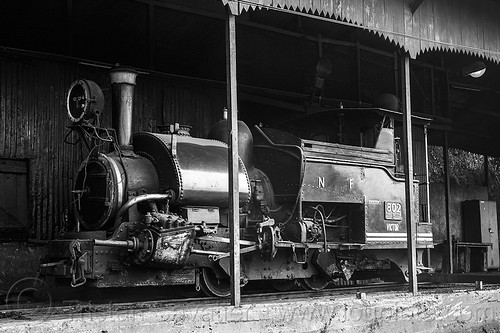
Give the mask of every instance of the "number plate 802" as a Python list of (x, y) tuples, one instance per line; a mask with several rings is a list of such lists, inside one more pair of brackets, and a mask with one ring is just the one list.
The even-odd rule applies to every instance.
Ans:
[(395, 202), (385, 202), (385, 219), (388, 220), (402, 220), (402, 207), (401, 203)]

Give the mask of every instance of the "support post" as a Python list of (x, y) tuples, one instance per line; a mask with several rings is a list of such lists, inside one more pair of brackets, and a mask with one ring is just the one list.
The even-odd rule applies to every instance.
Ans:
[[(430, 191), (429, 170), (429, 162), (428, 158), (429, 154), (428, 139), (428, 129), (426, 124), (424, 127), (424, 137), (425, 157), (424, 155), (425, 163), (425, 180), (426, 186), (425, 184), (426, 194), (425, 211), (426, 219), (423, 221), (429, 223), (431, 222), (430, 215)], [(430, 266), (430, 260), (427, 265)]]
[(238, 176), (239, 172), (238, 157), (238, 137), (237, 114), (237, 91), (236, 68), (236, 31), (235, 16), (229, 5), (226, 9), (226, 71), (227, 93), (228, 116), (229, 126), (229, 156), (228, 160), (229, 180), (229, 216), (230, 238), (230, 273), (231, 295), (231, 304), (238, 308), (241, 302), (240, 285), (240, 247), (239, 240), (240, 236), (239, 221), (239, 185)]
[(411, 107), (410, 72), (410, 57), (407, 53), (403, 55), (402, 63), (404, 80), (403, 99), (403, 143), (406, 147), (405, 152), (405, 197), (407, 237), (409, 285), (410, 291), (414, 295), (418, 292), (416, 272), (416, 231), (417, 221), (415, 221), (414, 208), (415, 197), (413, 187), (414, 183), (413, 176), (413, 161), (412, 138)]
[(484, 156), (484, 187), (485, 185), (488, 189), (489, 187), (489, 161), (488, 156), (486, 153)]
[(444, 163), (445, 193), (445, 212), (446, 228), (447, 242), (446, 246), (447, 256), (446, 256), (448, 272), (453, 275), (453, 245), (451, 225), (450, 202), (450, 191), (451, 193), (450, 183), (449, 156), (448, 152), (449, 148), (448, 143), (448, 133), (445, 129), (444, 132), (443, 159)]
[(434, 81), (435, 83), (434, 74), (434, 67), (431, 67), (430, 70), (430, 76), (431, 102), (431, 111), (433, 116), (437, 115), (436, 114), (436, 110), (435, 101), (436, 101), (435, 94), (435, 86)]

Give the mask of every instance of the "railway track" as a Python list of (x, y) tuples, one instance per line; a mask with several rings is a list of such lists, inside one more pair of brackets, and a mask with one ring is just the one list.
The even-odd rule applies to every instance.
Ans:
[[(202, 296), (187, 298), (175, 298), (156, 300), (106, 302), (102, 300), (66, 300), (61, 304), (53, 305), (42, 302), (19, 302), (15, 304), (6, 304), (0, 307), (0, 319), (27, 320), (42, 320), (48, 318), (64, 318), (70, 315), (91, 313), (96, 314), (115, 313), (129, 311), (139, 311), (151, 309), (174, 308), (180, 311), (184, 308), (191, 308), (195, 303), (197, 307), (210, 306), (229, 306), (229, 299), (223, 298)], [(406, 292), (408, 288), (408, 283), (381, 283), (369, 285), (341, 286), (320, 291), (298, 290), (279, 292), (258, 291), (242, 294), (242, 304), (254, 304), (284, 300), (303, 299), (310, 299), (351, 296), (357, 295), (362, 297), (362, 293), (371, 294), (385, 292)], [(421, 282), (419, 288), (421, 293), (450, 293), (460, 291), (474, 290), (474, 285), (469, 283), (455, 284), (435, 284), (428, 282)], [(497, 285), (485, 285), (485, 289), (500, 287)]]

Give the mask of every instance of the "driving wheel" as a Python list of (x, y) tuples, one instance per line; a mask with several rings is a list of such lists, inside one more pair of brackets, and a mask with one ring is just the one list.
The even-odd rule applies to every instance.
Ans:
[(229, 276), (222, 278), (217, 277), (217, 276), (213, 269), (204, 267), (201, 271), (200, 282), (200, 286), (202, 290), (206, 295), (210, 296), (225, 297), (229, 297), (231, 292), (230, 287), (230, 280)]
[(324, 289), (331, 281), (332, 283), (331, 279), (325, 276), (319, 275), (314, 275), (314, 276), (307, 278), (303, 278), (298, 280), (301, 287), (306, 290), (313, 290), (318, 291)]

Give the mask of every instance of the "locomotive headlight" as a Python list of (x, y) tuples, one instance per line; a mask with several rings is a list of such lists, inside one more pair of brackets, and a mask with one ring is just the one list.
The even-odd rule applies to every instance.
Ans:
[(104, 98), (103, 93), (99, 86), (93, 81), (81, 79), (74, 82), (71, 85), (68, 92), (66, 104), (68, 115), (71, 121), (77, 123), (85, 119), (87, 120), (92, 119), (102, 111), (104, 106)]

